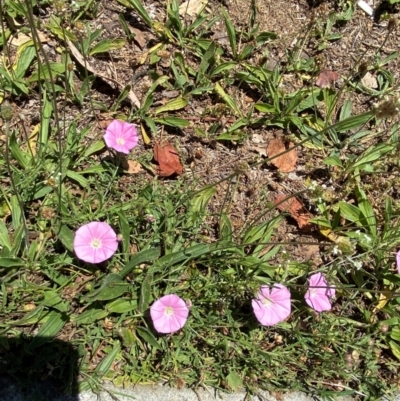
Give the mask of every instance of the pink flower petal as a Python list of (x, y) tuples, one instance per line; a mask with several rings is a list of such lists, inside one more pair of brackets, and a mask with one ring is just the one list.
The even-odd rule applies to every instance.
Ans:
[(396, 261), (398, 274), (400, 274), (400, 251), (398, 251), (396, 257)]
[(91, 222), (83, 226), (82, 226), (76, 231), (74, 239), (74, 250), (77, 257), (82, 260), (89, 263), (100, 263), (110, 258), (117, 250), (118, 246), (117, 236), (111, 227), (106, 222)]
[(335, 296), (336, 290), (334, 286), (330, 286), (327, 281), (323, 274), (319, 272), (314, 274), (310, 276), (309, 281), (309, 288), (305, 295), (305, 299), (307, 304), (317, 312), (319, 312), (331, 310), (331, 303), (329, 297)]
[(127, 123), (123, 121), (117, 120), (113, 120), (108, 126), (104, 135), (104, 139), (108, 147), (116, 150), (122, 153), (128, 154), (138, 143), (138, 139), (139, 140), (136, 128), (133, 124)]
[(319, 293), (316, 297), (315, 295), (311, 293), (311, 290), (308, 290), (305, 296), (306, 303), (313, 309), (317, 312), (320, 312), (327, 311), (331, 310), (331, 303), (328, 297)]
[(154, 302), (150, 309), (150, 314), (155, 329), (160, 333), (172, 333), (181, 329), (186, 323), (189, 311), (184, 301), (178, 296), (174, 294), (171, 294), (164, 296)]
[(291, 298), (290, 291), (284, 286), (280, 284), (275, 284), (271, 291), (268, 286), (262, 286), (258, 294), (256, 299), (252, 300), (252, 305), (254, 313), (257, 319), (262, 325), (271, 326), (285, 320), (291, 314)]

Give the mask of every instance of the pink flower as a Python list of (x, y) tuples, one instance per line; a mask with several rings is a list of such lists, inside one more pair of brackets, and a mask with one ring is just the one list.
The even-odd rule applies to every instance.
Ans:
[(309, 281), (309, 288), (305, 295), (305, 299), (307, 304), (317, 312), (327, 311), (331, 309), (331, 303), (329, 298), (334, 297), (336, 292), (334, 286), (329, 286), (323, 274), (321, 273), (317, 273), (310, 276)]
[(396, 257), (396, 261), (398, 274), (400, 274), (400, 251), (398, 251)]
[(91, 222), (82, 226), (76, 231), (74, 239), (74, 250), (77, 257), (82, 260), (89, 263), (100, 263), (110, 258), (116, 251), (118, 247), (118, 243), (116, 234), (109, 224), (102, 222)]
[(252, 305), (255, 316), (260, 323), (265, 326), (272, 326), (286, 319), (291, 314), (291, 295), (289, 290), (281, 284), (274, 284), (272, 290), (267, 286), (262, 286), (257, 296), (257, 298), (252, 300)]
[(136, 127), (132, 124), (118, 120), (113, 120), (108, 126), (105, 133), (104, 138), (105, 142), (109, 148), (113, 148), (119, 152), (127, 154), (138, 144), (138, 136), (137, 132)]
[(153, 303), (150, 309), (150, 313), (154, 327), (159, 333), (172, 333), (181, 329), (185, 325), (189, 313), (189, 309), (183, 300), (178, 296), (174, 294), (170, 294), (162, 297)]

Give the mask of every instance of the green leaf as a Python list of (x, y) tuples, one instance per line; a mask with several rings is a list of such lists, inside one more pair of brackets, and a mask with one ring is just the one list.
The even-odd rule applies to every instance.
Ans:
[[(392, 339), (400, 342), (400, 328), (398, 327), (394, 328), (393, 328), (390, 334), (390, 336)], [(384, 323), (387, 324), (389, 323)]]
[(57, 294), (57, 292), (49, 290), (44, 292), (44, 299), (42, 302), (43, 306), (51, 307), (58, 310), (60, 312), (67, 312), (69, 309), (69, 304), (64, 302), (61, 297)]
[(199, 213), (204, 212), (209, 202), (214, 195), (217, 191), (215, 187), (213, 186), (209, 186), (211, 187), (207, 187), (194, 195), (191, 200), (191, 211)]
[(35, 83), (40, 80), (49, 80), (52, 78), (54, 82), (55, 80), (60, 74), (64, 74), (65, 72), (65, 64), (61, 63), (50, 63), (48, 64), (41, 64), (37, 69), (29, 78), (27, 81), (30, 83)]
[(361, 214), (361, 212), (359, 208), (353, 205), (343, 201), (340, 201), (338, 205), (339, 205), (340, 210), (343, 217), (352, 222), (354, 222), (359, 223)]
[(150, 345), (154, 348), (159, 350), (163, 349), (161, 347), (154, 336), (147, 328), (141, 327), (136, 327), (136, 331), (142, 339), (146, 341), (146, 343)]
[(196, 77), (196, 84), (197, 84), (203, 79), (205, 74), (207, 70), (210, 66), (211, 64), (211, 60), (214, 58), (216, 50), (216, 44), (213, 42), (211, 42), (208, 47), (203, 56), (200, 63)]
[(372, 206), (370, 202), (367, 198), (365, 193), (358, 184), (355, 191), (358, 202), (358, 207), (361, 212), (363, 217), (362, 222), (363, 227), (367, 229), (375, 238), (377, 234), (377, 224), (374, 211)]
[(26, 262), (21, 259), (17, 258), (10, 258), (4, 257), (6, 258), (0, 258), (0, 267), (8, 268), (17, 267), (22, 267), (26, 265)]
[(262, 103), (258, 103), (254, 105), (255, 108), (260, 111), (266, 113), (276, 113), (277, 111), (275, 107), (275, 106), (267, 104)]
[(133, 310), (137, 309), (138, 305), (137, 300), (128, 299), (117, 299), (105, 305), (105, 309), (111, 313), (115, 313), (120, 314), (130, 312)]
[(147, 309), (150, 303), (152, 297), (151, 294), (151, 285), (153, 281), (153, 275), (149, 273), (148, 273), (142, 282), (140, 299), (139, 304), (139, 308), (140, 312), (144, 313)]
[(118, 0), (119, 3), (128, 8), (133, 8), (139, 15), (151, 29), (153, 25), (152, 20), (145, 9), (140, 1), (141, 0)]
[(109, 313), (108, 311), (101, 309), (86, 309), (86, 310), (78, 315), (71, 315), (71, 321), (76, 323), (76, 325), (86, 325), (91, 324), (97, 321), (98, 320), (105, 318)]
[(121, 296), (125, 293), (128, 292), (129, 284), (122, 279), (120, 275), (113, 273), (109, 273), (105, 278), (102, 283), (101, 287), (89, 293), (84, 297), (88, 302), (101, 301), (105, 301), (115, 299)]
[(210, 77), (212, 77), (221, 73), (224, 71), (229, 71), (234, 68), (238, 65), (236, 62), (223, 62), (225, 63), (221, 63), (220, 65), (213, 69), (211, 73), (210, 72)]
[(51, 311), (47, 316), (47, 320), (40, 328), (30, 344), (29, 343), (28, 349), (32, 350), (49, 341), (59, 333), (66, 323), (66, 319), (64, 315), (56, 311)]
[(343, 165), (340, 159), (337, 155), (333, 155), (324, 159), (323, 162), (324, 164), (328, 165), (342, 167), (343, 169)]
[(84, 153), (84, 158), (86, 158), (90, 156), (95, 153), (99, 152), (101, 150), (105, 147), (105, 143), (104, 140), (99, 140), (90, 146)]
[(231, 223), (229, 217), (225, 214), (227, 213), (222, 213), (220, 217), (219, 226), (219, 238), (222, 243), (231, 243), (232, 241), (232, 235), (233, 231)]
[(224, 19), (228, 37), (232, 51), (233, 57), (236, 58), (237, 54), (237, 42), (235, 28), (226, 11), (225, 8), (222, 8)]
[(86, 188), (89, 184), (88, 180), (78, 173), (74, 171), (70, 170), (69, 169), (66, 173), (66, 176), (71, 179), (77, 182), (82, 188)]
[(181, 128), (185, 128), (190, 125), (190, 122), (184, 119), (183, 119), (176, 117), (166, 117), (164, 118), (157, 118), (153, 120), (156, 124), (157, 123), (169, 126)]
[(22, 79), (25, 75), (28, 69), (36, 54), (36, 51), (34, 47), (32, 42), (32, 46), (26, 47), (19, 55), (19, 48), (18, 51), (19, 56), (18, 61), (15, 67), (15, 73), (16, 79)]
[(226, 380), (228, 384), (228, 385), (233, 391), (237, 392), (239, 389), (243, 387), (243, 382), (240, 376), (234, 371), (230, 371), (230, 373), (226, 376)]
[(179, 98), (174, 99), (162, 106), (156, 109), (154, 113), (157, 114), (164, 112), (171, 111), (179, 110), (187, 106), (188, 102), (185, 98), (181, 97), (177, 97)]
[(118, 341), (114, 341), (113, 349), (111, 351), (97, 366), (94, 371), (101, 377), (105, 375), (110, 369), (115, 359), (120, 352), (121, 351), (120, 342)]
[(110, 51), (119, 49), (125, 45), (125, 39), (121, 38), (115, 38), (113, 39), (106, 39), (102, 40), (98, 43), (90, 50), (89, 55), (93, 56), (94, 55), (100, 53), (105, 53)]
[(3, 220), (0, 220), (0, 246), (5, 247), (9, 250), (11, 250), (12, 246), (10, 240), (9, 232), (6, 225), (4, 224)]
[(54, 229), (55, 234), (56, 234), (61, 242), (68, 251), (72, 252), (73, 250), (74, 233), (66, 226), (66, 225), (62, 224), (57, 226)]
[(396, 358), (400, 360), (400, 347), (397, 343), (393, 341), (389, 341), (389, 345), (393, 354)]
[(21, 167), (25, 169), (29, 166), (31, 162), (31, 158), (29, 154), (26, 152), (22, 151), (20, 146), (17, 142), (15, 132), (13, 132), (10, 137), (9, 146), (12, 156), (17, 160)]
[(229, 96), (219, 84), (218, 81), (215, 85), (215, 90), (217, 93), (231, 109), (233, 111), (237, 114), (237, 115), (242, 116), (242, 114), (236, 103), (231, 96)]
[(124, 327), (122, 327), (117, 330), (118, 334), (122, 341), (124, 347), (130, 347), (134, 345), (137, 341), (137, 339), (133, 334), (132, 330), (128, 328)]
[(353, 171), (357, 168), (361, 168), (362, 166), (367, 165), (374, 161), (379, 159), (394, 149), (396, 145), (390, 144), (381, 143), (377, 145), (370, 147), (362, 154), (361, 154), (353, 164), (351, 164), (347, 170), (347, 172)]
[(138, 266), (143, 263), (148, 263), (153, 261), (159, 258), (161, 253), (159, 248), (151, 248), (149, 249), (143, 250), (138, 253), (134, 256), (132, 258), (129, 262), (125, 264), (125, 266), (121, 272), (118, 274), (123, 278), (126, 276), (131, 272), (134, 267)]
[(360, 127), (367, 123), (372, 117), (373, 116), (372, 112), (368, 112), (354, 116), (349, 117), (330, 126), (329, 129), (332, 129), (343, 133), (349, 130), (355, 129)]

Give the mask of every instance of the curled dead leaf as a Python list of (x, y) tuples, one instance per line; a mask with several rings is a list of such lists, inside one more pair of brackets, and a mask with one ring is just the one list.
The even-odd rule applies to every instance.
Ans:
[(278, 210), (289, 213), (293, 219), (295, 219), (300, 229), (307, 231), (311, 231), (314, 225), (308, 221), (313, 217), (295, 197), (289, 197), (284, 194), (277, 194), (274, 200), (274, 203)]
[(154, 159), (158, 162), (157, 174), (162, 177), (168, 177), (174, 174), (180, 175), (183, 171), (183, 167), (180, 161), (179, 154), (175, 147), (168, 143), (162, 144), (156, 143), (153, 150), (154, 154)]
[[(284, 141), (279, 138), (275, 138), (270, 141), (268, 145), (266, 150), (268, 157), (272, 158), (271, 163), (281, 171), (287, 173), (292, 171), (295, 169), (297, 161), (297, 153), (295, 149), (288, 151), (280, 156), (274, 157), (279, 154), (286, 151), (286, 147)], [(294, 143), (289, 143), (289, 148), (293, 147)]]

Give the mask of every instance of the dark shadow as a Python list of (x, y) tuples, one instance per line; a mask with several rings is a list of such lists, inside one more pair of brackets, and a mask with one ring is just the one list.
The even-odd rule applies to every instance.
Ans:
[(48, 337), (31, 337), (21, 336), (16, 338), (0, 336), (0, 401), (79, 401), (78, 392), (78, 375), (79, 369), (78, 362), (79, 358), (78, 351), (69, 343)]

